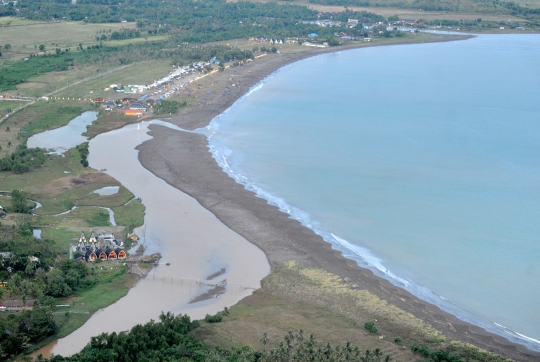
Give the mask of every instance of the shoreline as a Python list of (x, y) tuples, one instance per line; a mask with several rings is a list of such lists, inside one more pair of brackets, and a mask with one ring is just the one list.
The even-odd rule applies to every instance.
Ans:
[[(263, 250), (273, 270), (277, 266), (287, 261), (296, 260), (309, 267), (319, 267), (346, 278), (381, 298), (418, 317), (450, 337), (517, 360), (528, 361), (538, 360), (540, 355), (499, 335), (486, 331), (480, 327), (460, 320), (454, 316), (394, 285), (385, 279), (374, 275), (371, 270), (359, 267), (354, 260), (345, 258), (328, 243), (309, 229), (246, 189), (228, 176), (215, 161), (209, 151), (207, 137), (200, 134), (183, 132), (173, 132), (161, 126), (152, 125), (150, 135), (154, 138), (139, 146), (139, 160), (145, 168), (171, 185), (194, 198), (226, 225)], [(253, 69), (252, 63), (246, 66), (260, 73), (248, 75), (243, 72), (242, 85), (227, 101), (217, 107), (201, 107), (168, 119), (172, 123), (189, 130), (204, 127), (216, 116), (224, 112), (254, 86), (277, 70), (289, 64), (312, 56), (367, 46), (331, 48), (294, 57), (290, 56)], [(471, 36), (437, 36), (430, 42), (466, 39)], [(370, 44), (366, 46), (398, 45), (394, 44)], [(178, 154), (172, 155), (170, 149), (179, 150)]]

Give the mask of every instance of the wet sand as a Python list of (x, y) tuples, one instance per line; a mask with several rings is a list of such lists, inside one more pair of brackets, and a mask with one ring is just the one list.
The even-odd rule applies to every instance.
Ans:
[[(260, 249), (226, 226), (211, 213), (192, 198), (158, 178), (140, 165), (138, 157), (137, 145), (151, 138), (147, 133), (146, 123), (129, 125), (121, 129), (100, 135), (91, 140), (89, 162), (92, 167), (98, 169), (107, 169), (106, 173), (115, 178), (141, 199), (146, 207), (144, 234), (146, 254), (160, 252), (162, 256), (160, 263), (123, 298), (112, 305), (95, 313), (83, 326), (68, 336), (59, 340), (52, 350), (53, 354), (70, 355), (79, 351), (89, 342), (91, 337), (104, 332), (125, 331), (138, 324), (158, 319), (161, 312), (186, 313), (193, 319), (202, 319), (207, 314), (213, 314), (249, 295), (260, 286), (260, 280), (269, 274), (270, 268), (265, 256)], [(207, 277), (222, 269), (226, 270), (216, 280), (206, 281)], [(227, 283), (220, 283), (225, 278)]]
[[(263, 250), (273, 268), (286, 261), (297, 260), (308, 266), (323, 268), (334, 274), (350, 278), (351, 282), (423, 320), (450, 337), (519, 361), (540, 361), (540, 353), (532, 352), (522, 345), (513, 343), (498, 335), (488, 332), (477, 326), (464, 322), (383, 279), (376, 276), (369, 270), (361, 268), (352, 260), (345, 259), (320, 237), (263, 200), (246, 190), (223, 172), (209, 153), (207, 139), (203, 135), (172, 130), (158, 125), (152, 125), (150, 134), (153, 138), (138, 147), (140, 160), (143, 166), (170, 184), (196, 199), (226, 225)], [(190, 129), (206, 126), (212, 118), (222, 112), (253, 86), (280, 67), (314, 54), (299, 53), (283, 55), (271, 55), (263, 62), (256, 61), (241, 68), (228, 70), (235, 75), (235, 83), (241, 85), (225, 99), (217, 92), (205, 99), (205, 104), (191, 109), (169, 120), (183, 128)]]

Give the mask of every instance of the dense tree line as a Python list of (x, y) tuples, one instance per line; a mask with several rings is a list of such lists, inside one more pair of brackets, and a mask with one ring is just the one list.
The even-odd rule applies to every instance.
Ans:
[[(33, 299), (42, 300), (47, 297), (66, 297), (77, 291), (91, 287), (97, 282), (94, 272), (84, 263), (80, 263), (70, 260), (56, 261), (57, 255), (55, 251), (55, 242), (47, 239), (37, 239), (33, 237), (32, 228), (29, 223), (21, 223), (12, 233), (8, 233), (9, 230), (4, 230), (3, 236), (0, 240), (0, 250), (12, 252), (11, 257), (0, 257), (0, 281), (9, 281), (7, 289), (10, 295), (19, 296), (23, 299)], [(7, 226), (2, 226), (1, 229), (7, 229)]]
[(61, 1), (27, 0), (22, 4), (18, 15), (35, 20), (67, 19), (74, 20), (80, 20), (98, 23), (128, 21), (141, 21), (146, 23), (165, 24), (176, 26), (188, 27), (202, 19), (208, 19), (207, 24), (216, 24), (226, 22), (234, 22), (239, 23), (242, 19), (254, 21), (268, 17), (283, 19), (298, 20), (313, 17), (318, 13), (303, 6), (299, 6), (241, 2), (235, 3), (228, 3), (224, 0), (204, 0), (200, 1), (188, 0), (180, 0), (172, 2), (165, 2), (157, 0), (130, 0), (119, 3), (115, 1), (105, 3), (100, 0), (80, 0), (75, 4), (71, 4), (71, 1)]
[(3, 332), (0, 336), (0, 359), (3, 359), (18, 355), (32, 344), (54, 334), (57, 330), (52, 313), (52, 307), (48, 306), (38, 306), (31, 310), (24, 310), (20, 315), (12, 314), (5, 318), (0, 319), (0, 328)]
[(16, 173), (22, 173), (31, 171), (33, 168), (43, 164), (46, 161), (45, 150), (38, 148), (28, 148), (25, 144), (21, 144), (16, 147), (14, 152), (3, 157), (0, 161), (0, 171), (12, 171)]
[[(460, 11), (460, 1), (448, 0), (391, 0), (387, 1), (375, 0), (309, 0), (310, 3), (326, 5), (354, 6), (377, 7), (390, 7), (403, 8), (420, 9), (428, 11)], [(532, 8), (529, 6), (524, 6), (513, 1), (487, 0), (473, 0), (474, 11), (481, 13), (510, 14), (516, 16), (520, 16), (530, 20), (540, 20), (540, 8)]]
[[(0, 281), (7, 282), (7, 287), (0, 288), (0, 298), (7, 299), (16, 299), (24, 303), (30, 300), (34, 300), (34, 310), (24, 310), (21, 314), (10, 314), (5, 318), (0, 318), (0, 330), (4, 332), (0, 337), (0, 359), (21, 353), (32, 344), (56, 333), (57, 328), (52, 317), (52, 309), (56, 303), (56, 298), (64, 298), (85, 289), (91, 288), (99, 281), (95, 271), (85, 263), (59, 258), (55, 248), (55, 242), (47, 239), (36, 239), (33, 235), (33, 229), (29, 223), (23, 222), (17, 227), (0, 225), (0, 251), (11, 253), (4, 257), (0, 256)], [(26, 193), (19, 191), (21, 197), (26, 201)]]
[[(81, 352), (70, 357), (54, 356), (50, 361), (57, 362), (80, 362), (93, 361), (97, 362), (106, 361), (126, 362), (137, 361), (141, 362), (152, 361), (160, 362), (177, 361), (194, 361), (198, 362), (209, 361), (226, 361), (230, 362), (239, 361), (265, 361), (269, 362), (294, 361), (333, 361), (337, 362), (346, 361), (371, 362), (390, 361), (390, 357), (385, 355), (378, 349), (374, 351), (363, 350), (348, 343), (342, 346), (333, 346), (329, 344), (320, 344), (313, 335), (305, 337), (303, 332), (295, 333), (289, 332), (282, 340), (277, 348), (259, 351), (249, 347), (227, 349), (221, 348), (212, 349), (207, 346), (190, 332), (199, 325), (199, 321), (191, 321), (187, 315), (175, 316), (168, 313), (161, 315), (159, 323), (152, 321), (144, 325), (137, 325), (128, 332), (114, 333), (109, 334), (104, 333), (96, 337), (92, 337), (90, 342)], [(269, 341), (265, 334), (260, 342), (264, 345)]]
[(416, 0), (412, 1), (396, 0), (385, 1), (369, 0), (309, 0), (310, 3), (326, 5), (356, 6), (373, 7), (385, 7), (408, 8), (420, 9), (430, 11), (456, 11), (457, 2), (449, 1), (442, 2), (438, 0)]
[[(147, 31), (149, 35), (168, 33), (173, 29), (183, 34), (182, 40), (188, 42), (206, 42), (239, 38), (261, 36), (275, 37), (302, 36), (309, 34), (309, 29), (300, 21), (317, 19), (319, 12), (300, 5), (282, 5), (275, 3), (255, 3), (242, 1), (229, 4), (226, 0), (180, 0), (172, 2), (155, 0), (129, 0), (121, 3), (96, 0), (80, 0), (75, 4), (62, 1), (26, 0), (17, 15), (36, 20), (67, 19), (99, 23), (127, 21), (136, 21), (139, 29)], [(383, 19), (379, 15), (365, 13), (354, 14), (355, 18), (365, 18), (374, 20)], [(120, 31), (112, 39), (122, 35)], [(328, 13), (328, 17), (337, 15)]]
[[(304, 6), (246, 2), (228, 3), (224, 0), (180, 0), (173, 2), (154, 0), (129, 0), (121, 3), (104, 0), (79, 0), (76, 4), (66, 1), (27, 0), (21, 3), (20, 11), (15, 15), (35, 20), (67, 19), (91, 22), (118, 22), (124, 20), (137, 21), (137, 29), (121, 29), (107, 34), (103, 33), (95, 36), (100, 45), (78, 45), (76, 50), (55, 48), (51, 53), (44, 44), (39, 46), (40, 53), (33, 54), (26, 60), (7, 62), (0, 72), (0, 91), (12, 90), (30, 78), (47, 72), (68, 70), (70, 67), (87, 64), (121, 65), (137, 61), (153, 59), (173, 59), (176, 65), (186, 64), (192, 61), (208, 60), (207, 51), (202, 51), (188, 47), (178, 47), (179, 44), (205, 43), (224, 40), (263, 36), (270, 38), (304, 37), (313, 32), (319, 33), (320, 39), (333, 39), (336, 28), (321, 28), (314, 24), (303, 24), (302, 20), (316, 19), (319, 13)], [(169, 40), (118, 46), (103, 46), (102, 41), (126, 39), (147, 35), (170, 34)], [(371, 13), (346, 11), (342, 13), (323, 14), (324, 17), (342, 21), (352, 18), (365, 22), (384, 21), (383, 17)], [(221, 61), (242, 60), (247, 56), (232, 48), (222, 50), (218, 57)], [(356, 36), (364, 35), (362, 31), (357, 34), (350, 30)]]
[[(110, 56), (116, 52), (118, 48), (112, 47), (106, 47), (100, 48), (99, 44), (80, 52), (72, 52), (59, 49), (54, 53), (47, 53), (39, 55), (33, 54), (25, 60), (6, 62), (0, 72), (0, 91), (16, 89), (16, 85), (26, 82), (30, 78), (47, 72), (68, 70), (70, 66), (93, 63)], [(79, 47), (83, 48), (82, 43)]]

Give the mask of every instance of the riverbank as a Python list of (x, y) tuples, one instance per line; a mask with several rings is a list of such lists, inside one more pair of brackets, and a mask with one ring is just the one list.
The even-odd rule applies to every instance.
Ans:
[[(489, 333), (478, 327), (464, 322), (432, 305), (428, 304), (386, 281), (375, 276), (371, 271), (359, 268), (353, 261), (345, 259), (318, 236), (286, 215), (234, 182), (217, 165), (208, 151), (206, 138), (201, 135), (170, 131), (158, 126), (151, 126), (153, 139), (140, 146), (139, 158), (145, 167), (174, 186), (194, 197), (228, 226), (264, 250), (273, 268), (285, 262), (295, 260), (308, 267), (321, 268), (341, 277), (350, 279), (352, 284), (357, 284), (359, 289), (366, 290), (384, 300), (420, 318), (449, 337), (467, 342), (517, 360), (531, 361), (538, 359), (539, 355), (528, 351), (525, 347), (511, 343), (502, 337)], [(276, 55), (267, 58), (264, 63), (253, 62), (241, 68), (231, 70), (231, 81), (234, 77), (234, 92), (226, 99), (222, 98), (220, 92), (214, 92), (215, 96), (206, 96), (199, 105), (170, 120), (184, 128), (192, 129), (204, 126), (216, 115), (223, 111), (252, 87), (276, 69), (308, 56), (290, 53), (282, 56)]]
[(262, 251), (229, 228), (192, 198), (167, 184), (146, 170), (138, 161), (136, 146), (151, 138), (147, 133), (148, 121), (99, 135), (91, 140), (89, 146), (90, 152), (88, 160), (92, 168), (101, 169), (139, 197), (146, 208), (145, 212), (144, 227), (137, 231), (145, 248), (145, 254), (161, 253), (159, 263), (122, 298), (110, 306), (94, 313), (85, 325), (59, 341), (53, 348), (52, 353), (66, 356), (80, 351), (89, 341), (91, 337), (106, 332), (119, 332), (130, 329), (137, 324), (143, 324), (152, 319), (157, 320), (161, 312), (186, 313), (193, 319), (203, 319), (206, 314), (214, 314), (244, 298), (260, 287), (260, 282), (269, 272), (270, 268)]

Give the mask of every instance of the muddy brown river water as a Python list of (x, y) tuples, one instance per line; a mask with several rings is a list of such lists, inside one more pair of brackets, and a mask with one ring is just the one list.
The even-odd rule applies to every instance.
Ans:
[[(197, 201), (169, 185), (142, 167), (138, 160), (136, 146), (151, 138), (147, 133), (148, 122), (142, 122), (100, 135), (90, 141), (89, 164), (96, 169), (106, 169), (106, 173), (115, 178), (142, 200), (146, 207), (144, 233), (147, 254), (158, 252), (162, 254), (161, 264), (156, 267), (123, 298), (114, 304), (97, 312), (80, 328), (54, 345), (49, 345), (48, 350), (55, 354), (70, 355), (79, 351), (89, 342), (90, 338), (103, 332), (125, 331), (138, 324), (158, 319), (161, 312), (186, 313), (193, 319), (202, 319), (207, 313), (213, 314), (251, 294), (253, 290), (260, 287), (260, 281), (269, 273), (270, 268), (264, 253), (255, 246), (220, 222), (214, 215), (200, 205)], [(223, 294), (217, 295), (207, 292), (217, 285), (225, 286)], [(226, 270), (213, 279), (206, 279), (222, 269)], [(201, 298), (206, 293), (211, 298)], [(45, 356), (47, 347), (41, 351)]]

